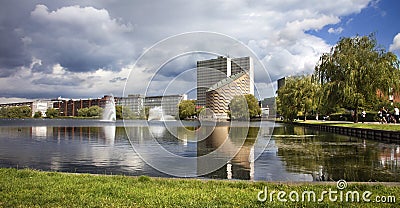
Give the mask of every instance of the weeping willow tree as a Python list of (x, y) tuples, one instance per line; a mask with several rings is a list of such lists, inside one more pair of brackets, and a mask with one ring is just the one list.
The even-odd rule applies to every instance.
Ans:
[(277, 104), (279, 113), (287, 120), (290, 121), (294, 120), (297, 116), (299, 112), (302, 112), (304, 116), (304, 119), (306, 119), (308, 113), (315, 109), (317, 104), (316, 95), (318, 91), (319, 86), (313, 82), (312, 76), (308, 75), (309, 76), (300, 76), (288, 77), (284, 86), (278, 90)]
[(315, 68), (315, 78), (321, 85), (323, 91), (321, 99), (322, 108), (331, 109), (337, 106), (354, 110), (354, 122), (358, 122), (358, 109), (368, 106), (377, 101), (377, 92), (381, 93), (385, 96), (389, 96), (389, 91), (393, 88), (392, 92), (399, 92), (400, 81), (399, 62), (396, 55), (383, 49), (378, 47), (375, 36), (372, 34), (368, 36), (358, 36), (351, 38), (343, 38), (331, 49), (330, 53), (323, 54), (320, 59)]

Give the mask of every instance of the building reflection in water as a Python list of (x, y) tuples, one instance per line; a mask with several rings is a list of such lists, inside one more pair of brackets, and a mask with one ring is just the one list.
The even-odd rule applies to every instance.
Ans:
[(137, 127), (135, 126), (126, 128), (127, 134), (131, 143), (133, 148), (147, 164), (159, 171), (166, 173), (172, 176), (187, 177), (194, 177), (196, 174), (196, 164), (195, 160), (196, 152), (196, 144), (192, 138), (188, 138), (194, 135), (193, 133), (186, 134), (184, 127), (173, 126), (167, 129), (162, 122), (153, 122), (148, 126)]
[[(126, 139), (125, 129), (122, 127), (117, 127), (113, 124), (109, 124), (100, 126), (84, 127), (80, 126), (68, 127), (35, 126), (27, 128), (21, 128), (21, 131), (25, 131), (25, 129), (29, 129), (31, 138), (35, 140), (56, 140), (58, 145), (50, 148), (45, 147), (52, 146), (51, 142), (45, 142), (42, 151), (36, 151), (32, 148), (29, 154), (33, 157), (41, 158), (41, 163), (46, 163), (42, 154), (45, 150), (49, 159), (49, 165), (51, 170), (72, 172), (87, 172), (96, 173), (101, 170), (119, 172), (132, 171), (132, 173), (143, 170), (145, 165), (138, 155), (132, 151)], [(116, 137), (120, 140), (116, 144)], [(45, 169), (46, 167), (41, 167)]]
[(44, 138), (48, 136), (48, 134), (52, 135), (52, 128), (49, 128), (45, 126), (33, 126), (35, 127), (31, 127), (32, 132), (32, 136), (38, 138), (38, 137), (42, 137)]
[(108, 145), (114, 145), (115, 141), (116, 133), (116, 125), (108, 125), (100, 127), (32, 127), (32, 138), (48, 137), (46, 138), (52, 137), (57, 139), (58, 141), (63, 140), (82, 140), (80, 141), (87, 140), (95, 140)]
[(400, 156), (400, 146), (397, 145), (391, 148), (383, 148), (383, 149), (380, 153), (380, 165), (393, 171), (397, 170), (398, 166), (399, 166)]
[[(254, 174), (254, 143), (257, 137), (259, 128), (251, 127), (250, 128), (244, 127), (237, 127), (231, 128), (228, 126), (216, 126), (211, 134), (205, 139), (198, 142), (197, 147), (198, 160), (197, 167), (198, 175), (203, 175), (210, 178), (237, 179), (253, 180)], [(214, 170), (213, 172), (209, 173), (209, 170)], [(202, 134), (201, 130), (198, 134)], [(206, 155), (207, 157), (201, 157)], [(212, 156), (208, 157), (211, 154)]]
[[(164, 126), (153, 122), (149, 127), (130, 127), (126, 128), (127, 134), (135, 149), (143, 159), (158, 170), (165, 170), (172, 171), (169, 173), (183, 175), (182, 173), (193, 176), (198, 175), (206, 177), (217, 178), (252, 179), (254, 174), (254, 152), (253, 145), (257, 137), (258, 128), (252, 128), (253, 134), (248, 136), (248, 127), (239, 127), (231, 128), (228, 126), (217, 126), (208, 137), (200, 141), (196, 141), (205, 134), (208, 135), (212, 127), (200, 127), (202, 128), (191, 127), (169, 126), (168, 129)], [(160, 151), (165, 151), (169, 153), (165, 155), (161, 154)]]

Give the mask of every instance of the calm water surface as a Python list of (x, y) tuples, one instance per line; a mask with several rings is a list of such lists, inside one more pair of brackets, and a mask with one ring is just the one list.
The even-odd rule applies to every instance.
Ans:
[[(188, 171), (188, 166), (174, 160), (174, 157), (160, 158), (159, 153), (150, 138), (154, 138), (161, 147), (177, 156), (189, 158), (197, 158), (220, 149), (218, 154), (212, 155), (205, 161), (197, 160), (195, 164), (189, 168), (188, 176), (199, 175), (204, 178), (281, 181), (335, 181), (342, 179), (349, 181), (400, 181), (400, 171), (399, 167), (400, 153), (400, 144), (391, 144), (316, 131), (302, 127), (296, 127), (280, 124), (276, 124), (265, 122), (261, 124), (257, 122), (251, 124), (249, 129), (239, 125), (232, 127), (224, 125), (217, 125), (203, 141), (196, 142), (196, 135), (202, 132), (202, 128), (197, 129), (197, 122), (185, 122), (185, 127), (180, 126), (178, 122), (170, 122), (167, 127), (160, 123), (151, 123), (149, 127), (146, 121), (132, 121), (125, 123), (126, 129), (123, 122), (108, 123), (91, 120), (18, 120), (2, 119), (0, 123), (0, 167), (29, 168), (54, 171), (106, 174), (143, 175), (165, 177), (173, 177), (150, 166), (145, 160), (154, 165), (158, 162), (181, 173)], [(201, 171), (227, 158), (233, 153), (234, 157), (211, 173)]]

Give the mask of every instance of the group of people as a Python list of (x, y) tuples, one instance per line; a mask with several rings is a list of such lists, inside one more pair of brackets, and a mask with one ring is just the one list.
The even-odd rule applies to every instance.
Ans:
[(380, 123), (395, 123), (399, 122), (399, 108), (396, 106), (395, 105), (393, 112), (391, 112), (387, 109), (384, 108), (386, 107), (381, 107), (383, 108), (379, 110), (378, 114), (379, 120), (380, 118)]

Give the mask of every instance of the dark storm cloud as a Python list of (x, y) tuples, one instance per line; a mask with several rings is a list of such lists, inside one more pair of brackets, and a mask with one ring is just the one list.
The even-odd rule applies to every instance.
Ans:
[(95, 71), (100, 68), (111, 70), (119, 70), (125, 65), (131, 62), (131, 58), (135, 50), (130, 44), (127, 38), (134, 28), (128, 23), (124, 23), (110, 16), (107, 10), (93, 7), (73, 6), (67, 6), (61, 7), (63, 2), (58, 2), (59, 6), (54, 3), (45, 4), (35, 4), (35, 2), (25, 2), (21, 4), (15, 3), (9, 3), (1, 9), (2, 11), (0, 26), (0, 36), (2, 43), (0, 46), (0, 76), (9, 76), (19, 67), (29, 67), (33, 58), (41, 60), (43, 65), (34, 67), (36, 71), (48, 71), (53, 65), (58, 64), (70, 71), (77, 72)]
[(178, 76), (183, 72), (191, 69), (196, 68), (196, 61), (199, 60), (195, 57), (197, 56), (192, 56), (188, 55), (188, 56), (177, 57), (177, 58), (171, 60), (160, 67), (156, 73), (155, 80), (159, 79), (159, 76), (162, 76), (164, 80), (169, 78), (170, 79), (171, 79)]
[(15, 73), (17, 67), (25, 66), (29, 66), (31, 62), (31, 56), (29, 50), (24, 46), (29, 40), (24, 38), (23, 32), (24, 22), (29, 16), (29, 5), (19, 4), (13, 1), (10, 1), (5, 4), (3, 3), (0, 8), (0, 38), (1, 42), (0, 47), (0, 77), (6, 77), (11, 75)]
[(128, 78), (116, 77), (110, 80), (109, 81), (109, 82), (114, 83), (124, 81), (128, 80), (126, 79)]
[(66, 86), (78, 86), (81, 82), (85, 81), (85, 80), (74, 77), (57, 78), (51, 77), (41, 77), (43, 78), (32, 80), (33, 85), (34, 84), (45, 85), (49, 85)]
[(47, 59), (50, 64), (58, 64), (70, 71), (77, 72), (95, 71), (100, 68), (111, 70), (120, 70), (121, 67), (126, 64), (127, 56), (129, 56), (134, 49), (129, 47), (128, 41), (124, 39), (124, 34), (132, 31), (132, 26), (119, 22), (115, 19), (111, 18), (107, 10), (90, 7), (71, 6), (51, 11), (44, 5), (38, 4), (31, 13), (31, 20), (35, 26), (30, 28), (29, 36), (32, 40), (32, 50), (39, 59)]
[(9, 28), (3, 27), (5, 28), (0, 28), (0, 37), (2, 41), (0, 45), (0, 63), (1, 71), (0, 76), (8, 76), (13, 73), (15, 68), (19, 66), (27, 66), (31, 63), (31, 59), (28, 52), (25, 49), (24, 44), (21, 38), (16, 29)]

